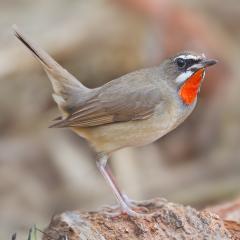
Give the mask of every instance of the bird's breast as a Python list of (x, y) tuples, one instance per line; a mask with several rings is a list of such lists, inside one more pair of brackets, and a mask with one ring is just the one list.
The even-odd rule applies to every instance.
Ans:
[(177, 102), (170, 105), (160, 105), (156, 107), (155, 112), (153, 116), (146, 120), (142, 120), (123, 122), (105, 125), (96, 127), (79, 129), (74, 129), (77, 133), (87, 139), (94, 147), (98, 152), (104, 152), (109, 153), (122, 148), (127, 147), (133, 147), (145, 145), (155, 141), (175, 128), (186, 119), (186, 118), (191, 112), (193, 108), (186, 107), (182, 105), (182, 103)]

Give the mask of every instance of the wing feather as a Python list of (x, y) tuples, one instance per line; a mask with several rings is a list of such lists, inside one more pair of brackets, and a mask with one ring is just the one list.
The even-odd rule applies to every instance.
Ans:
[(141, 83), (141, 79), (134, 79), (131, 81), (127, 81), (119, 78), (118, 81), (113, 81), (106, 84), (101, 87), (96, 95), (82, 106), (74, 109), (74, 111), (65, 119), (55, 123), (50, 127), (92, 127), (112, 123), (130, 121), (142, 120), (150, 118), (154, 113), (155, 107), (160, 104), (162, 100), (159, 89), (153, 84), (144, 82), (144, 84)]

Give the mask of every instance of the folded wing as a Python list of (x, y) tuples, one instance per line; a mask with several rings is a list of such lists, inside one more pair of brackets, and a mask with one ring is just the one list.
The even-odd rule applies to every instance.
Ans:
[(90, 127), (108, 124), (111, 123), (131, 121), (137, 120), (141, 120), (150, 118), (153, 114), (156, 106), (161, 103), (161, 97), (158, 89), (154, 85), (150, 84), (142, 84), (135, 80), (126, 80), (122, 79), (120, 80), (116, 79), (100, 88), (99, 89), (97, 94), (86, 102), (83, 107), (75, 109), (69, 116), (69, 117), (54, 124), (50, 127)]

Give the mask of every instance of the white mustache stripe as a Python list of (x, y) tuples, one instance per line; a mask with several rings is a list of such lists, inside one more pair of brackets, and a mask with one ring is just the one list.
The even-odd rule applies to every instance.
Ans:
[[(190, 70), (187, 71), (182, 73), (176, 78), (176, 83), (180, 84), (184, 82), (195, 73), (196, 72), (194, 72)], [(205, 70), (203, 73), (202, 79), (204, 79), (205, 75)]]
[(191, 71), (193, 69), (199, 69), (204, 67), (201, 63), (199, 64), (195, 64), (189, 67), (188, 70)]
[(184, 72), (179, 75), (176, 79), (176, 82), (180, 84), (186, 81), (194, 72), (193, 73), (190, 69), (189, 71)]

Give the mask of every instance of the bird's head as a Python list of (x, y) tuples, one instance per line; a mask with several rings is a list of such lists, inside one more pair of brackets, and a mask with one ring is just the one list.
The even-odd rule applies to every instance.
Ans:
[(195, 100), (200, 89), (203, 80), (205, 75), (205, 69), (208, 67), (213, 65), (217, 63), (217, 61), (212, 59), (207, 59), (204, 54), (199, 54), (192, 52), (182, 52), (173, 57), (169, 58), (164, 62), (163, 67), (164, 75), (169, 77), (167, 80), (173, 82), (174, 86), (177, 88), (178, 94), (181, 100), (187, 105), (192, 104)]

